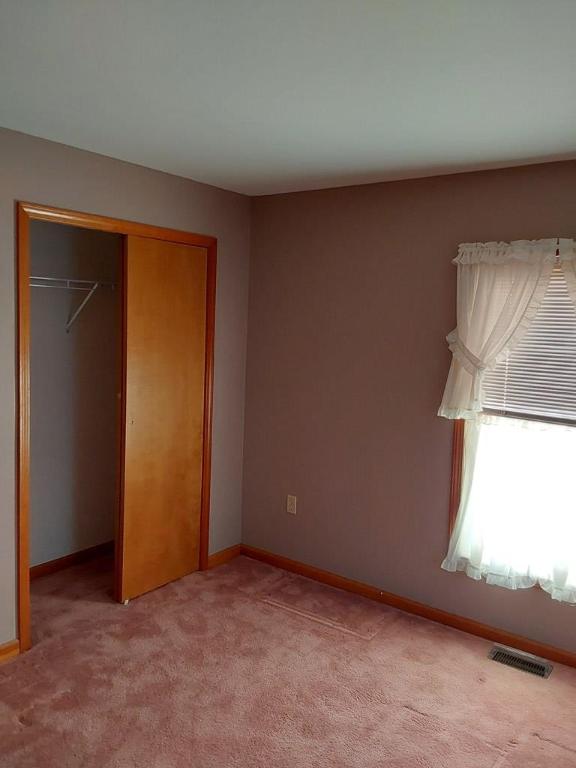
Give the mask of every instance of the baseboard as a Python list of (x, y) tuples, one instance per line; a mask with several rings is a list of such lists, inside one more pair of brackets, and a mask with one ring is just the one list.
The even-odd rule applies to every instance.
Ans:
[(48, 575), (72, 566), (105, 556), (113, 555), (114, 549), (114, 542), (110, 541), (71, 554), (34, 566), (30, 568), (30, 578), (31, 580)]
[(572, 667), (576, 667), (576, 654), (568, 651), (541, 643), (443, 610), (431, 607), (413, 600), (380, 590), (377, 588), (273, 553), (242, 544), (241, 550), (242, 554), (280, 568), (388, 605), (398, 609), (479, 637), (524, 651)]
[(14, 640), (4, 644), (0, 646), (0, 664), (1, 664), (16, 656), (20, 653), (20, 646), (18, 640)]
[(207, 567), (209, 569), (215, 568), (228, 562), (241, 554), (242, 545), (237, 544), (209, 555)]

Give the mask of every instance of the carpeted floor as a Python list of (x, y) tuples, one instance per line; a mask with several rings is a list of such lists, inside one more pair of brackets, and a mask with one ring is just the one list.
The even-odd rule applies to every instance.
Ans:
[(0, 765), (5, 768), (566, 768), (576, 766), (576, 671), (558, 666), (547, 681), (487, 661), (487, 642), (317, 584), (243, 557), (213, 571), (195, 574), (124, 606), (110, 602), (110, 563), (79, 567), (35, 581), (33, 592), (34, 649), (0, 668)]

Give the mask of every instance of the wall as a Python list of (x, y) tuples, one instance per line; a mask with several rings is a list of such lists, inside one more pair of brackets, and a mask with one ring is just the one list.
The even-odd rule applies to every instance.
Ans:
[[(539, 589), (512, 592), (439, 569), (448, 544), (448, 506), (452, 425), (436, 415), (450, 364), (445, 337), (455, 324), (456, 268), (450, 264), (459, 242), (576, 236), (576, 163), (570, 162), (505, 170), (259, 198), (253, 203), (253, 243), (250, 284), (243, 524), (243, 542), (523, 635), (576, 652), (575, 609), (554, 602)], [(298, 495), (298, 515), (292, 517), (285, 512), (286, 493)]]
[(0, 644), (13, 640), (16, 628), (15, 470), (15, 200), (25, 200), (212, 235), (218, 237), (218, 259), (215, 342), (215, 364), (210, 551), (216, 551), (239, 542), (241, 533), (241, 501), (245, 382), (246, 331), (250, 230), (250, 200), (246, 197), (180, 178), (7, 130), (0, 130), (0, 364)]
[(120, 371), (118, 350), (120, 342), (122, 238), (117, 235), (34, 221), (31, 225), (31, 274), (35, 276), (95, 280), (115, 286), (115, 290), (104, 286), (97, 290), (68, 333), (65, 324), (87, 294), (72, 290), (37, 288), (31, 289), (31, 458), (30, 507), (30, 564), (35, 565), (112, 540), (117, 506), (117, 448)]

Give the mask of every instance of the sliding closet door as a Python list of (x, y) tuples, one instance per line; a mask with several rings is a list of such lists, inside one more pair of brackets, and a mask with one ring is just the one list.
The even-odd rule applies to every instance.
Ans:
[(123, 491), (120, 539), (118, 597), (127, 600), (195, 571), (199, 566), (200, 522), (202, 479), (206, 330), (207, 249), (141, 237), (127, 236), (126, 242), (125, 285), (125, 368), (126, 372), (125, 397)]

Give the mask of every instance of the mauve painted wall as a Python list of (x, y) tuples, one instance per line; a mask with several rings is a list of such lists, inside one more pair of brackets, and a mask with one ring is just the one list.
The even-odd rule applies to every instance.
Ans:
[[(422, 602), (576, 652), (576, 609), (553, 601), (539, 589), (512, 592), (440, 570), (447, 545), (452, 424), (436, 416), (450, 362), (445, 337), (455, 323), (456, 268), (450, 264), (459, 242), (576, 236), (576, 162), (257, 198), (253, 203), (243, 517), (243, 541)], [(294, 518), (284, 511), (287, 492), (298, 496), (298, 513)]]
[(245, 371), (250, 225), (250, 198), (188, 180), (0, 128), (0, 523), (0, 645), (15, 638), (16, 606), (15, 503), (15, 200), (24, 200), (213, 235), (218, 238), (218, 261), (216, 314), (214, 408), (210, 550), (216, 551), (239, 542), (241, 533), (241, 498), (245, 387)]

